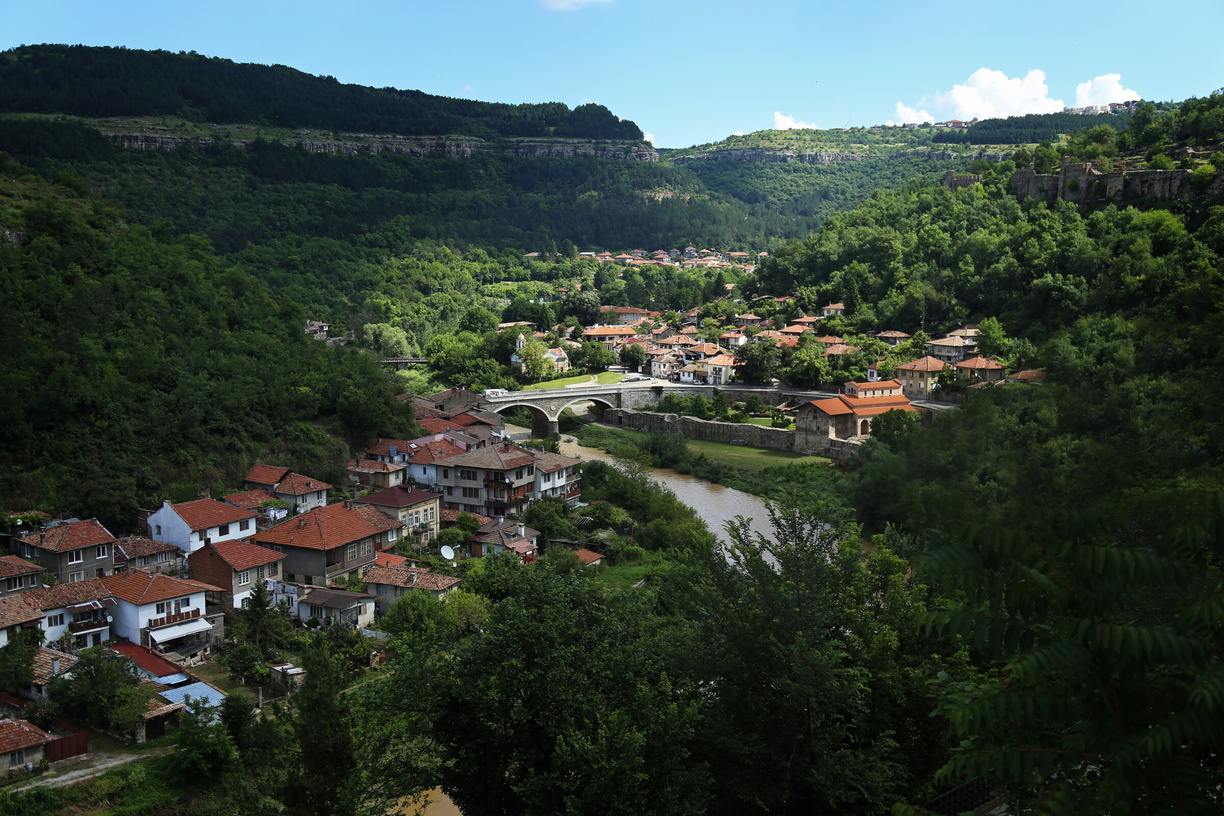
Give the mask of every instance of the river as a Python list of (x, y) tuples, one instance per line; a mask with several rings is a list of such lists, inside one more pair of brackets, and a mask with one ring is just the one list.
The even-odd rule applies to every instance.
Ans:
[[(750, 520), (750, 527), (753, 532), (772, 537), (773, 532), (763, 500), (754, 495), (678, 473), (669, 469), (651, 468), (650, 472), (651, 478), (673, 491), (681, 501), (698, 512), (712, 532), (722, 540), (726, 540), (725, 525), (740, 515)], [(585, 460), (598, 460), (611, 463), (612, 457), (600, 450), (580, 445), (569, 436), (564, 436), (560, 447), (561, 453), (568, 456)]]

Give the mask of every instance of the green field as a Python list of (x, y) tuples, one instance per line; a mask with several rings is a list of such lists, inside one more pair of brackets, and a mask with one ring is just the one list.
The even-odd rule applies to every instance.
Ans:
[[(729, 444), (688, 439), (687, 446), (695, 454), (701, 454), (712, 460), (718, 461), (734, 467), (749, 470), (760, 470), (781, 465), (804, 464), (824, 464), (829, 461), (821, 457), (805, 456), (793, 452), (758, 448), (734, 446)], [(618, 440), (645, 440), (646, 432), (625, 430), (598, 425), (588, 426), (578, 432), (580, 441), (584, 444), (606, 449), (615, 445)]]
[[(591, 375), (583, 373), (575, 376), (533, 384), (524, 385), (522, 390), (536, 390), (553, 389), (582, 384), (591, 382)], [(625, 375), (619, 372), (605, 371), (595, 375), (595, 384), (606, 385), (619, 383)]]

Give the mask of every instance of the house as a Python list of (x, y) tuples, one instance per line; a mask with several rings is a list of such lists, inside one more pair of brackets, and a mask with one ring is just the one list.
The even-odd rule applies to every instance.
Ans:
[(754, 314), (748, 313), (735, 316), (734, 319), (735, 324), (741, 328), (752, 327), (760, 325), (761, 318)]
[(289, 511), (282, 501), (262, 487), (227, 495), (221, 498), (224, 502), (240, 509), (249, 510), (256, 513), (257, 526), (274, 523), (288, 516)]
[(279, 499), (291, 502), (296, 513), (302, 513), (327, 504), (327, 494), (332, 485), (295, 473), (284, 467), (255, 463), (244, 478), (244, 488), (249, 489), (263, 488)]
[(222, 593), (223, 589), (217, 586), (136, 569), (101, 579), (117, 602), (112, 609), (112, 631), (115, 636), (143, 646), (154, 647), (164, 654), (173, 655), (173, 659), (189, 664), (197, 663), (208, 657), (214, 644), (222, 641), (224, 633), (221, 611), (207, 609), (205, 592)]
[(637, 336), (637, 330), (627, 326), (598, 326), (584, 330), (581, 337), (584, 342), (600, 342), (611, 348), (620, 340)]
[(885, 342), (890, 346), (896, 346), (903, 342), (910, 339), (911, 335), (900, 331), (892, 330), (887, 330), (877, 334), (876, 337)]
[(313, 339), (326, 340), (330, 328), (329, 324), (320, 321), (312, 320), (306, 320), (304, 327), (305, 333)]
[(40, 646), (35, 653), (32, 666), (32, 684), (21, 693), (25, 696), (35, 699), (45, 698), (47, 686), (52, 680), (66, 674), (80, 660), (76, 656), (60, 651)]
[(738, 364), (734, 356), (726, 354), (720, 354), (709, 358), (704, 361), (707, 367), (708, 382), (713, 385), (722, 385), (730, 383), (735, 377), (735, 369)]
[(948, 365), (935, 357), (927, 356), (911, 362), (899, 365), (896, 373), (902, 384), (902, 391), (904, 395), (913, 398), (924, 398), (938, 387), (938, 376)]
[(413, 591), (428, 591), (436, 597), (440, 597), (450, 592), (461, 582), (460, 578), (433, 573), (428, 570), (405, 567), (373, 567), (365, 577), (368, 592), (376, 596), (375, 603), (377, 614), (385, 615), (393, 602), (405, 593)]
[(14, 555), (0, 556), (0, 598), (22, 592), (40, 586), (43, 569), (40, 565), (31, 562)]
[(342, 623), (355, 627), (366, 627), (373, 623), (375, 595), (370, 594), (312, 587), (299, 597), (294, 607), (296, 616), (304, 623), (314, 620), (322, 624)]
[(584, 548), (580, 548), (574, 552), (584, 567), (602, 565), (604, 556), (595, 552)]
[(441, 494), (401, 485), (370, 494), (353, 500), (352, 505), (366, 505), (376, 508), (387, 516), (402, 524), (405, 536), (411, 537), (418, 549), (437, 536), (440, 522)]
[(10, 776), (30, 770), (44, 760), (44, 747), (55, 739), (51, 734), (22, 719), (5, 718), (0, 720), (0, 768)]
[(1034, 386), (1042, 385), (1045, 377), (1045, 371), (1037, 369), (1028, 369), (1016, 372), (1006, 377), (1006, 383), (1021, 383)]
[(836, 303), (831, 303), (821, 308), (821, 316), (825, 318), (836, 316), (843, 316), (845, 313), (845, 304), (840, 302)]
[(971, 349), (976, 349), (976, 339), (962, 336), (950, 336), (945, 338), (932, 340), (927, 344), (927, 354), (949, 364), (963, 360), (971, 355)]
[(28, 605), (23, 595), (14, 595), (0, 598), (0, 647), (4, 646), (22, 630), (39, 626), (42, 620), (42, 612)]
[(902, 395), (902, 385), (900, 381), (894, 380), (859, 382), (849, 382), (844, 385), (846, 396), (865, 398)]
[(533, 501), (551, 497), (559, 498), (572, 507), (581, 501), (581, 474), (578, 468), (583, 460), (544, 451), (536, 451), (535, 484), (531, 497)]
[(143, 679), (149, 680), (160, 685), (169, 686), (184, 684), (191, 680), (191, 676), (183, 672), (182, 667), (171, 662), (152, 650), (135, 643), (119, 643), (110, 646), (111, 651), (127, 659), (132, 665), (132, 671)]
[(976, 356), (953, 364), (957, 379), (991, 383), (1000, 381), (1004, 378), (1005, 372), (1004, 366), (988, 358), (980, 356)]
[(96, 519), (55, 522), (43, 530), (18, 539), (18, 554), (25, 559), (38, 563), (43, 570), (52, 574), (58, 581), (68, 583), (113, 573), (112, 547), (115, 537)]
[(871, 423), (876, 416), (894, 410), (917, 412), (905, 396), (855, 397), (841, 395), (831, 399), (814, 400), (800, 406), (796, 420), (796, 433), (841, 439), (869, 436)]
[(530, 450), (507, 443), (501, 443), (455, 456), (437, 463), (437, 483), (443, 494), (442, 502), (445, 508), (486, 515), (491, 517), (506, 516), (523, 508), (530, 502), (535, 483), (535, 471), (536, 455)]
[(154, 540), (172, 544), (189, 554), (202, 546), (207, 541), (219, 541), (244, 538), (252, 534), (256, 528), (256, 512), (212, 499), (200, 499), (172, 505), (167, 501), (147, 519), (151, 536)]
[(408, 467), (403, 464), (394, 464), (366, 459), (356, 460), (348, 460), (346, 468), (351, 483), (378, 490), (402, 484)]
[(69, 651), (101, 645), (112, 638), (111, 618), (118, 601), (104, 579), (92, 578), (83, 581), (37, 588), (20, 596), (39, 617), (46, 644), (59, 644), (58, 648)]
[(113, 546), (114, 554), (114, 572), (122, 572), (129, 568), (140, 568), (155, 572), (180, 572), (184, 565), (184, 551), (172, 544), (158, 541), (142, 536), (127, 536), (116, 540)]
[[(405, 525), (398, 520), (384, 513), (378, 508), (372, 505), (351, 503), (350, 508), (360, 515), (377, 531), (376, 540), (376, 552), (395, 547), (401, 539), (406, 537), (407, 533)], [(361, 568), (363, 572), (371, 566), (367, 564)]]
[(469, 552), (472, 557), (480, 557), (508, 550), (516, 554), (525, 563), (535, 561), (538, 548), (539, 531), (526, 527), (523, 523), (510, 520), (495, 520), (482, 526), (469, 546)]
[(222, 602), (230, 608), (243, 608), (257, 581), (261, 582), (266, 578), (280, 578), (280, 564), (287, 556), (283, 553), (246, 541), (234, 541), (211, 542), (190, 555), (188, 560), (193, 578), (222, 589)]
[(351, 575), (360, 575), (365, 566), (373, 563), (375, 552), (383, 547), (387, 535), (347, 504), (336, 504), (317, 508), (258, 533), (250, 539), (255, 543), (286, 554), (282, 567), (284, 581), (324, 586)]

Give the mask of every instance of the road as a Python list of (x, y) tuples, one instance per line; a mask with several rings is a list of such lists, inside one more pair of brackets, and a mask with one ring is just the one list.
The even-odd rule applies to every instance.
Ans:
[(54, 763), (46, 773), (36, 776), (32, 776), (6, 789), (10, 791), (20, 791), (40, 787), (61, 787), (84, 781), (101, 775), (112, 768), (132, 762), (145, 760), (168, 753), (174, 749), (170, 745), (148, 750), (89, 753)]

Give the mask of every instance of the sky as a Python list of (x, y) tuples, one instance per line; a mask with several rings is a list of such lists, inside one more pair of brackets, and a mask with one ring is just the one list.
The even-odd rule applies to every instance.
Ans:
[(1030, 0), (1024, 3), (869, 0), (834, 3), (820, 0), (211, 0), (201, 3), (132, 0), (114, 5), (93, 0), (0, 0), (0, 51), (23, 44), (63, 43), (196, 52), (244, 63), (281, 64), (344, 82), (495, 102), (600, 103), (622, 118), (635, 121), (657, 147), (677, 148), (719, 141), (733, 134), (776, 128), (825, 128), (1024, 114), (1136, 98), (1169, 102), (1208, 94), (1224, 85), (1224, 52), (1214, 36), (1224, 25), (1224, 4), (1217, 0), (1186, 0), (1166, 8), (1136, 0)]

